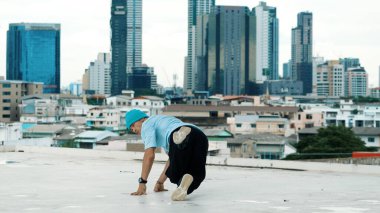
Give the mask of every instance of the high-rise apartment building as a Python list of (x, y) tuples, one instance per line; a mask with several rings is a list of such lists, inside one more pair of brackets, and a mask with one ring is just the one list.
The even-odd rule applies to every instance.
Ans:
[(317, 94), (321, 96), (337, 96), (341, 97), (345, 95), (345, 85), (344, 87), (345, 79), (344, 66), (341, 64), (336, 60), (332, 61), (328, 61), (322, 64), (317, 65), (316, 72), (315, 71), (317, 82), (316, 81), (317, 89)]
[(291, 52), (292, 60), (292, 76), (294, 80), (298, 80), (303, 82), (304, 93), (312, 93), (313, 76), (312, 63), (313, 30), (312, 17), (312, 13), (308, 12), (302, 12), (298, 14), (297, 21), (297, 27), (292, 29), (292, 54)]
[(19, 104), (21, 104), (21, 99), (23, 96), (30, 95), (42, 94), (43, 90), (43, 83), (29, 82), (9, 80), (0, 80), (0, 122), (8, 122), (19, 121), (20, 118), (19, 113)]
[(17, 80), (31, 82), (43, 82), (44, 86), (43, 91), (45, 93), (60, 93), (60, 24), (32, 23), (15, 23), (9, 25), (9, 29), (7, 32), (7, 53), (6, 66), (7, 80)]
[(103, 94), (107, 95), (111, 94), (111, 57), (109, 53), (99, 53), (97, 58), (98, 59), (93, 62), (91, 62), (89, 67), (86, 71), (88, 72), (88, 86), (87, 90), (91, 90), (93, 91), (97, 94)]
[(266, 80), (279, 80), (278, 64), (279, 32), (279, 22), (276, 15), (276, 8), (274, 7), (267, 6), (265, 2), (260, 2), (258, 6), (254, 8), (252, 12), (256, 17), (256, 38), (257, 42), (256, 49), (256, 83), (261, 83)]
[(368, 75), (363, 67), (358, 67), (356, 68), (349, 68), (346, 73), (348, 86), (347, 87), (348, 91), (347, 92), (347, 96), (352, 97), (365, 96), (363, 97), (367, 96), (368, 80)]
[(142, 0), (112, 0), (111, 11), (111, 48), (112, 60), (111, 77), (112, 81), (111, 92), (112, 95), (117, 95), (127, 88), (127, 72), (131, 72), (133, 67), (141, 66), (142, 58)]
[(213, 6), (215, 6), (215, 0), (188, 0), (188, 48), (187, 57), (185, 57), (185, 61), (184, 84), (184, 90), (194, 90), (196, 86), (196, 82), (195, 77), (196, 79), (194, 68), (196, 65), (196, 53), (197, 51), (195, 43), (197, 39), (196, 27), (197, 23), (197, 17), (210, 13)]

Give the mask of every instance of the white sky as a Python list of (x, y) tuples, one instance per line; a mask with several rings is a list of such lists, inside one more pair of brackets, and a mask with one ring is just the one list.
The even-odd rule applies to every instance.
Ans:
[[(267, 5), (277, 7), (277, 14), (280, 24), (280, 50), (279, 69), (282, 74), (282, 64), (290, 59), (291, 28), (296, 26), (297, 13), (303, 11), (313, 12), (314, 23), (314, 47), (313, 52), (314, 56), (322, 56), (326, 59), (337, 59), (341, 57), (358, 57), (370, 76), (369, 80), (370, 86), (378, 86), (380, 58), (380, 1), (374, 0), (267, 0)], [(5, 76), (6, 70), (6, 33), (9, 23), (34, 22), (61, 23), (61, 84), (65, 86), (74, 81), (79, 80), (91, 61), (95, 60), (99, 52), (110, 52), (110, 10), (111, 0), (0, 0), (0, 75)], [(187, 50), (187, 0), (143, 0), (143, 62), (155, 68), (159, 83), (165, 86), (173, 85), (173, 73), (178, 75), (177, 85), (183, 85), (184, 60)], [(251, 9), (259, 4), (259, 0), (216, 0), (216, 5), (234, 5), (247, 6)]]

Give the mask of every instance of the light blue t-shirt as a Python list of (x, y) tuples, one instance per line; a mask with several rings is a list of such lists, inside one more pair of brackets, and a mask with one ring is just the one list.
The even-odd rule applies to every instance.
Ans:
[(183, 122), (175, 117), (162, 115), (156, 115), (150, 117), (145, 121), (144, 121), (142, 125), (141, 136), (144, 144), (144, 148), (146, 149), (154, 147), (162, 147), (167, 154), (169, 151), (169, 138), (171, 133), (176, 129), (182, 126), (189, 126), (196, 127), (195, 125)]

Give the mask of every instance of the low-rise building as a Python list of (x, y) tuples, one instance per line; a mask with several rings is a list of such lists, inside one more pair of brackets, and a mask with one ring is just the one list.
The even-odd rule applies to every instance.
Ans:
[(118, 136), (117, 134), (109, 131), (85, 131), (76, 136), (74, 140), (77, 149), (78, 148), (93, 149), (98, 145), (96, 144), (101, 144), (105, 145), (101, 141), (111, 137), (115, 137)]
[(0, 80), (0, 122), (12, 122), (20, 120), (19, 105), (22, 100), (21, 98), (28, 95), (42, 94), (43, 88), (43, 83), (31, 82), (20, 81), (8, 80)]
[(119, 129), (120, 125), (120, 111), (117, 109), (112, 108), (108, 107), (95, 107), (91, 109), (90, 109), (88, 113), (87, 114), (86, 125), (89, 127), (104, 129), (115, 130)]
[(282, 118), (278, 116), (274, 115), (237, 115), (234, 117), (227, 118), (227, 123), (230, 131), (235, 134), (241, 134), (264, 133), (268, 133), (280, 135), (285, 135), (287, 130), (289, 129), (289, 123), (288, 119)]

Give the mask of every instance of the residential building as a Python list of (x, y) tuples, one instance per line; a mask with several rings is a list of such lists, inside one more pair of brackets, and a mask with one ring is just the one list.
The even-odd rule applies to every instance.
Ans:
[(289, 129), (289, 123), (288, 119), (282, 118), (277, 115), (237, 115), (234, 117), (227, 118), (227, 123), (230, 131), (234, 134), (242, 134), (265, 133), (269, 133), (279, 135), (286, 135), (286, 133)]
[(318, 66), (323, 64), (326, 63), (323, 57), (313, 57), (313, 64), (312, 62), (313, 69), (312, 67), (313, 73), (313, 81), (312, 92), (313, 94), (317, 94), (317, 70)]
[(117, 107), (129, 107), (131, 106), (131, 102), (133, 98), (123, 95), (119, 95), (117, 96), (112, 96), (107, 98), (107, 104), (108, 106)]
[(318, 65), (315, 72), (317, 81), (316, 83), (317, 85), (317, 95), (324, 96), (333, 96), (344, 97), (345, 95), (345, 77), (344, 66), (339, 63), (339, 61), (327, 61), (326, 63)]
[(363, 67), (359, 67), (357, 68), (350, 68), (348, 69), (346, 74), (347, 78), (347, 89), (346, 96), (349, 97), (354, 97), (363, 96), (363, 97), (367, 96), (368, 80), (368, 75)]
[(87, 69), (88, 75), (88, 90), (92, 90), (97, 94), (106, 95), (110, 95), (111, 93), (111, 79), (110, 75), (111, 69), (111, 55), (108, 53), (99, 53), (97, 58), (98, 59), (93, 62), (91, 62), (89, 68)]
[(105, 129), (112, 130), (118, 130), (120, 126), (120, 111), (116, 109), (107, 107), (96, 107), (91, 109), (90, 109), (87, 115), (87, 120), (86, 124), (88, 127)]
[(74, 140), (76, 148), (93, 149), (95, 149), (97, 145), (99, 145), (103, 144), (102, 141), (103, 140), (107, 139), (107, 138), (119, 136), (117, 134), (109, 131), (85, 131), (76, 136)]
[(0, 80), (0, 122), (12, 122), (20, 120), (19, 105), (22, 101), (22, 97), (29, 95), (42, 94), (43, 90), (43, 83), (30, 82), (18, 81), (4, 80)]
[(302, 81), (303, 83), (304, 94), (312, 93), (313, 75), (312, 65), (313, 30), (313, 24), (312, 13), (308, 12), (300, 12), (297, 17), (297, 27), (292, 29), (292, 51), (291, 55), (292, 67), (292, 76), (294, 80)]
[(330, 109), (324, 111), (324, 126), (335, 125), (342, 125), (349, 128), (354, 127), (375, 127), (380, 128), (380, 104), (376, 103), (372, 104), (358, 105), (353, 104), (352, 100), (341, 100), (339, 109)]
[(111, 75), (111, 95), (118, 95), (127, 88), (127, 72), (131, 72), (133, 67), (137, 67), (141, 66), (142, 56), (142, 0), (112, 0), (111, 11), (111, 19), (110, 23), (111, 27), (111, 55), (112, 60)]
[(256, 158), (272, 160), (276, 160), (284, 158), (288, 155), (296, 152), (296, 149), (288, 143), (288, 139), (282, 136), (275, 135), (267, 133), (263, 134), (255, 133), (257, 134), (241, 135), (237, 135), (232, 139), (228, 139), (228, 149), (230, 147), (231, 157), (244, 158)]
[(192, 70), (195, 66), (195, 62), (197, 50), (198, 47), (195, 44), (198, 37), (198, 32), (196, 31), (197, 21), (197, 17), (208, 14), (215, 5), (215, 0), (188, 0), (188, 8), (187, 29), (188, 34), (187, 51), (187, 55), (185, 58), (184, 84), (184, 90), (186, 91), (191, 90), (189, 91), (195, 90), (196, 83), (195, 76), (195, 72)]
[(134, 108), (146, 109), (149, 110), (149, 115), (156, 115), (161, 114), (164, 107), (165, 107), (164, 101), (165, 100), (161, 98), (156, 96), (138, 96), (140, 97), (135, 97), (131, 102), (131, 107)]
[(305, 128), (320, 127), (324, 125), (324, 113), (326, 110), (330, 110), (331, 108), (324, 105), (314, 104), (300, 104), (299, 106), (299, 110), (294, 116), (294, 117), (290, 119), (290, 128), (297, 132), (300, 130)]
[(20, 111), (21, 115), (20, 118), (20, 122), (25, 123), (56, 123), (60, 122), (61, 117), (64, 116), (63, 108), (59, 105), (58, 100), (53, 100), (44, 98), (42, 99), (26, 96), (28, 97), (23, 98), (20, 107)]
[(14, 24), (10, 24), (7, 33), (7, 62), (6, 64), (7, 80), (16, 80), (32, 82), (43, 82), (43, 93), (60, 93), (60, 33), (61, 29), (60, 24), (30, 23), (16, 23)]
[(66, 129), (67, 125), (59, 124), (48, 125), (44, 124), (45, 125), (37, 125), (27, 129), (23, 131), (23, 138), (52, 138), (56, 137), (61, 134), (61, 132), (65, 127)]
[(260, 2), (258, 6), (253, 9), (252, 12), (256, 19), (256, 23), (254, 27), (255, 34), (256, 40), (256, 49), (255, 47), (256, 55), (256, 64), (255, 69), (256, 83), (261, 83), (266, 80), (278, 80), (279, 78), (278, 66), (279, 40), (279, 22), (276, 13), (276, 8), (268, 6), (265, 2)]

